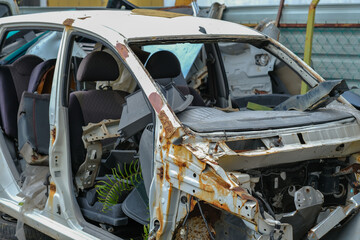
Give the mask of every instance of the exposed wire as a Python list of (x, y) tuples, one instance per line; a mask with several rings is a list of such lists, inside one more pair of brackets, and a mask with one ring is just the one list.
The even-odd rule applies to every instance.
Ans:
[(214, 236), (213, 236), (209, 227), (205, 218), (204, 214), (203, 214), (201, 206), (199, 201), (197, 199), (197, 202), (199, 209), (201, 215), (203, 219), (209, 234), (209, 235), (212, 240), (215, 240)]
[(190, 213), (191, 207), (192, 196), (193, 197), (192, 195), (190, 196), (189, 205), (188, 204), (189, 208), (190, 209), (186, 208), (187, 213), (182, 224), (182, 226), (183, 228), (187, 220)]
[[(182, 224), (182, 228), (184, 228), (184, 227), (187, 222), (187, 220), (189, 216), (191, 208), (192, 195), (190, 195), (190, 199), (189, 201), (188, 208), (186, 208), (186, 210), (187, 212)], [(185, 228), (186, 230), (185, 240), (187, 240), (188, 233), (188, 229), (187, 227)]]
[(274, 212), (271, 207), (266, 200), (261, 197), (260, 195), (255, 192), (253, 192), (254, 196), (258, 199), (261, 200), (267, 209), (269, 214), (275, 219), (275, 215)]

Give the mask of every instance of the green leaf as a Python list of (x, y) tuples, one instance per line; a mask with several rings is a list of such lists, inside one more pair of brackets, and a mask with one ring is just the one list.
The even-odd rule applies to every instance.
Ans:
[(119, 163), (117, 167), (111, 169), (112, 173), (111, 175), (106, 175), (107, 181), (101, 180), (103, 181), (98, 181), (95, 187), (98, 194), (98, 199), (103, 205), (102, 211), (105, 212), (112, 206), (117, 204), (121, 195), (125, 191), (127, 192), (133, 189), (133, 187), (137, 184), (143, 179), (140, 166), (138, 164), (138, 159), (128, 166), (125, 164), (122, 172)]

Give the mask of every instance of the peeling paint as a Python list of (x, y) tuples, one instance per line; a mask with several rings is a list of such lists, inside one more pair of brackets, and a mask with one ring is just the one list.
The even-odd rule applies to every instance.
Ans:
[(163, 102), (159, 94), (155, 92), (152, 92), (149, 96), (148, 98), (150, 102), (154, 108), (157, 113), (161, 113), (160, 112), (163, 106)]
[(122, 58), (122, 59), (126, 60), (125, 59), (129, 57), (129, 52), (125, 45), (124, 45), (120, 43), (116, 43), (116, 46), (115, 47), (118, 52)]
[(50, 187), (48, 202), (50, 207), (53, 208), (53, 201), (54, 195), (56, 192), (56, 186), (54, 182), (51, 182), (50, 185), (49, 189)]
[(67, 27), (72, 27), (72, 23), (73, 24), (75, 20), (70, 18), (67, 18), (69, 19), (64, 20), (63, 25)]
[(92, 17), (90, 16), (86, 16), (82, 17), (77, 18), (80, 20), (84, 20)]
[(56, 128), (55, 126), (52, 130), (51, 128), (51, 144), (53, 147), (56, 137)]

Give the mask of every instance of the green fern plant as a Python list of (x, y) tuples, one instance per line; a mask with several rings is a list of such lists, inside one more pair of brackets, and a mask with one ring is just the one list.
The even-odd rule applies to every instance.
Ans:
[(147, 240), (149, 237), (149, 229), (150, 227), (148, 223), (147, 225), (143, 225), (143, 229), (144, 231), (142, 236), (144, 240)]
[(103, 180), (98, 182), (95, 187), (98, 194), (98, 200), (103, 203), (102, 211), (105, 212), (112, 206), (117, 204), (121, 195), (125, 192), (128, 192), (133, 189), (135, 185), (139, 183), (143, 178), (141, 173), (141, 169), (138, 163), (138, 159), (130, 164), (130, 166), (124, 165), (123, 172), (119, 164), (118, 164), (117, 168), (112, 168), (112, 175), (106, 175), (108, 181)]

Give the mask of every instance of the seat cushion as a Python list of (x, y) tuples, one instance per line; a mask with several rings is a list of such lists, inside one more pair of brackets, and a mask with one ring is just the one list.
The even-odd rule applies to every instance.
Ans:
[(87, 91), (78, 91), (70, 94), (69, 107), (69, 124), (70, 136), (71, 154), (73, 171), (74, 175), (84, 160), (85, 159), (86, 151), (83, 144), (82, 137), (83, 132), (82, 127), (87, 125), (90, 123), (97, 123), (105, 119), (120, 119), (122, 111), (122, 106), (125, 102), (125, 96), (129, 94), (122, 91), (100, 90), (91, 90)]

